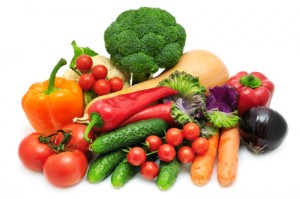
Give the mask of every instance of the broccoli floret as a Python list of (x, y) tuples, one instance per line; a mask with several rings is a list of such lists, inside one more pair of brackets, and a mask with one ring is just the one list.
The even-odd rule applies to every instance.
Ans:
[(135, 84), (145, 80), (149, 78), (161, 68), (166, 69), (173, 67), (178, 62), (180, 57), (182, 54), (186, 39), (186, 32), (182, 25), (177, 23), (175, 17), (165, 10), (158, 8), (142, 7), (135, 10), (127, 10), (120, 14), (117, 18), (105, 31), (104, 35), (105, 47), (110, 56), (111, 59), (115, 64), (120, 66), (131, 73), (133, 78), (132, 83)]

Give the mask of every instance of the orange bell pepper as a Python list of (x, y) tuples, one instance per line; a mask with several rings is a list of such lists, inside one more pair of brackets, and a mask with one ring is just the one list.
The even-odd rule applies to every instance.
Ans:
[(60, 129), (65, 125), (73, 121), (73, 117), (79, 117), (83, 115), (84, 106), (83, 105), (83, 95), (82, 90), (78, 84), (78, 83), (73, 80), (67, 80), (60, 77), (55, 77), (59, 69), (68, 62), (61, 58), (51, 73), (49, 80), (32, 84), (22, 99), (22, 107), (25, 113), (27, 118), (34, 129), (39, 132), (49, 133), (53, 133)]

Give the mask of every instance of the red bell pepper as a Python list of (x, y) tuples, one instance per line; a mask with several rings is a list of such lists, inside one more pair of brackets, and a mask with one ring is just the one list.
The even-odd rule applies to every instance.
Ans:
[(227, 84), (234, 87), (238, 90), (239, 95), (238, 106), (238, 111), (239, 115), (241, 115), (252, 107), (263, 106), (269, 106), (272, 96), (274, 92), (274, 84), (263, 74), (259, 72), (254, 72), (248, 73), (244, 71), (242, 71), (233, 76), (228, 80)]
[(157, 101), (158, 100), (168, 96), (178, 94), (178, 91), (164, 86), (160, 86), (162, 87), (157, 87), (143, 90), (121, 95), (116, 96), (111, 98), (102, 99), (95, 102), (91, 105), (87, 111), (90, 121), (85, 131), (85, 138), (87, 141), (91, 141), (88, 137), (88, 133), (94, 126), (94, 131), (103, 133), (115, 129), (121, 122), (139, 112), (147, 106)]

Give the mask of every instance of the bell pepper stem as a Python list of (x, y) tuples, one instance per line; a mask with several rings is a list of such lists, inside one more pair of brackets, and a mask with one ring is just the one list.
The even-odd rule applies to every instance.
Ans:
[(67, 64), (67, 61), (65, 59), (61, 58), (53, 69), (50, 75), (48, 86), (48, 88), (44, 93), (48, 95), (51, 94), (51, 93), (56, 91), (55, 85), (55, 81), (56, 75), (59, 69), (63, 66)]
[(253, 88), (257, 88), (261, 86), (261, 84), (262, 84), (260, 79), (255, 77), (256, 76), (250, 75), (252, 74), (248, 74), (240, 78), (240, 82), (243, 86)]
[(93, 127), (96, 127), (101, 128), (104, 124), (104, 122), (100, 115), (96, 112), (92, 112), (90, 115), (90, 121), (86, 128), (84, 132), (84, 139), (88, 142), (92, 142), (92, 141), (89, 137), (89, 133)]

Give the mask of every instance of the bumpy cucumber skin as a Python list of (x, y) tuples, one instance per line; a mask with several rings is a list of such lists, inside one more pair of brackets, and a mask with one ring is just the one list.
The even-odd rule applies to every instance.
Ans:
[(97, 183), (102, 181), (108, 177), (115, 169), (117, 166), (122, 160), (126, 155), (126, 153), (125, 152), (121, 150), (117, 150), (106, 154), (99, 155), (91, 164), (88, 170), (87, 174), (87, 178), (90, 183)]
[(159, 174), (157, 178), (156, 183), (159, 188), (159, 189), (164, 191), (170, 189), (173, 185), (175, 182), (180, 170), (181, 166), (181, 165), (178, 159), (176, 157), (174, 160), (170, 162), (166, 162), (160, 161), (159, 166)]
[(163, 136), (165, 132), (168, 128), (168, 123), (161, 119), (153, 118), (154, 119), (143, 120), (133, 123), (104, 134), (98, 137), (90, 146), (90, 151), (100, 154), (115, 150), (126, 147), (133, 146), (140, 143), (144, 142), (148, 135), (154, 135)]
[(125, 157), (118, 165), (114, 171), (111, 176), (111, 182), (114, 188), (121, 188), (140, 171), (140, 167), (138, 166), (131, 165), (127, 160), (127, 157)]

